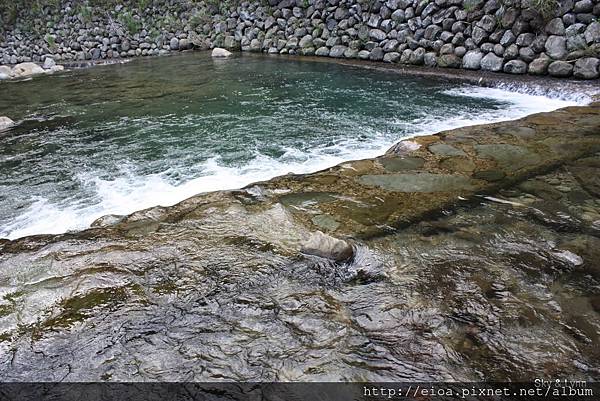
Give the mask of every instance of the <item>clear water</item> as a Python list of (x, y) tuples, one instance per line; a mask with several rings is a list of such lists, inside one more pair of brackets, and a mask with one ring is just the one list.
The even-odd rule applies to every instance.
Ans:
[(0, 134), (0, 237), (14, 238), (41, 233), (57, 233), (85, 228), (97, 218), (107, 214), (125, 214), (155, 205), (171, 205), (200, 192), (241, 187), (252, 182), (291, 172), (300, 173), (320, 170), (346, 160), (377, 156), (401, 138), (459, 126), (520, 117), (534, 112), (550, 110), (572, 104), (577, 101), (514, 93), (506, 90), (459, 86), (441, 80), (411, 78), (328, 63), (248, 56), (214, 61), (205, 53), (138, 60), (127, 64), (104, 66), (39, 78), (26, 82), (0, 84), (0, 114), (22, 122), (18, 128)]

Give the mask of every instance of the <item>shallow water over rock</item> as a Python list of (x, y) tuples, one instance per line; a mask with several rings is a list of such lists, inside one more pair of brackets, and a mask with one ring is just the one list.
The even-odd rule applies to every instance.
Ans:
[[(596, 193), (600, 154), (593, 154), (490, 195), (466, 198), (434, 217), (423, 218), (389, 235), (351, 239), (354, 259), (338, 263), (297, 251), (313, 231), (297, 217), (315, 207), (315, 201), (328, 205), (337, 200), (344, 185), (330, 184), (331, 192), (285, 192), (286, 177), (239, 191), (213, 193), (192, 198), (172, 208), (153, 208), (130, 215), (115, 224), (74, 234), (32, 237), (2, 244), (0, 255), (0, 333), (0, 376), (3, 380), (130, 381), (296, 380), (411, 381), (444, 380), (520, 381), (542, 377), (568, 377), (593, 381), (600, 379), (600, 254), (600, 201)], [(314, 175), (294, 177), (299, 183), (331, 176), (331, 170)], [(366, 215), (372, 222), (386, 217), (375, 212)], [(358, 171), (341, 166), (336, 168), (349, 175)], [(266, 200), (281, 195), (282, 203)], [(329, 230), (340, 233), (342, 225)], [(416, 192), (410, 196), (431, 196)]]
[[(545, 193), (513, 189), (481, 201), (475, 208), (467, 204), (439, 219), (421, 222), (394, 235), (356, 243), (356, 256), (351, 262), (336, 264), (320, 258), (287, 254), (286, 244), (276, 242), (277, 232), (298, 231), (282, 209), (269, 209), (251, 218), (236, 206), (229, 206), (225, 218), (211, 219), (211, 207), (194, 213), (206, 213), (205, 222), (180, 238), (178, 224), (164, 225), (152, 234), (136, 235), (134, 226), (128, 238), (76, 236), (56, 249), (51, 245), (37, 250), (34, 238), (29, 242), (31, 251), (5, 252), (1, 280), (3, 284), (1, 376), (4, 380), (167, 380), (172, 381), (233, 380), (263, 381), (278, 380), (529, 380), (539, 376), (599, 379), (600, 306), (599, 223), (600, 203), (571, 175), (576, 166), (525, 182), (521, 188), (548, 187)], [(272, 242), (264, 242), (255, 231), (266, 225), (274, 229)], [(228, 236), (233, 223), (239, 236)], [(32, 254), (40, 266), (28, 264)], [(549, 204), (548, 192), (558, 196)], [(569, 230), (555, 222), (569, 222)]]

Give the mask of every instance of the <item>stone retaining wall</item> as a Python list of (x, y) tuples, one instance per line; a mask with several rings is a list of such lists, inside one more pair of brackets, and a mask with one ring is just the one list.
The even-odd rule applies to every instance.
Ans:
[(93, 7), (85, 1), (58, 1), (57, 6), (43, 6), (36, 10), (21, 10), (13, 24), (7, 25), (0, 39), (0, 61), (6, 65), (29, 61), (44, 62), (49, 56), (58, 62), (77, 60), (105, 59), (166, 54), (173, 51), (219, 47), (244, 51), (351, 58), (397, 63), (499, 72), (597, 79), (600, 75), (600, 0), (500, 0), (276, 0), (248, 1), (140, 0)]

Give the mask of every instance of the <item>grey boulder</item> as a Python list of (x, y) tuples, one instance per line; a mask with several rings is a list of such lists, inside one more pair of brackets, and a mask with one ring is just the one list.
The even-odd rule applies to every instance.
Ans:
[(566, 39), (562, 36), (551, 35), (547, 40), (545, 46), (546, 54), (555, 60), (559, 59), (563, 59), (567, 54)]
[(478, 50), (470, 50), (463, 56), (462, 63), (463, 68), (473, 70), (477, 70), (481, 68), (481, 62), (483, 57), (483, 53)]
[(503, 71), (507, 73), (514, 74), (525, 74), (527, 71), (528, 64), (521, 60), (511, 60), (504, 65)]
[(567, 62), (563, 61), (555, 61), (550, 64), (548, 68), (548, 72), (551, 76), (558, 77), (568, 77), (572, 75), (573, 69), (573, 65)]
[(9, 118), (4, 116), (0, 116), (0, 130), (4, 130), (9, 128), (14, 125), (14, 121)]
[(574, 67), (573, 74), (576, 78), (587, 79), (594, 79), (599, 77), (600, 60), (596, 58), (589, 57), (587, 58), (582, 58), (577, 60)]
[(489, 53), (483, 57), (481, 61), (481, 69), (485, 71), (489, 71), (496, 72), (501, 71), (503, 66), (503, 59), (497, 56), (493, 53)]

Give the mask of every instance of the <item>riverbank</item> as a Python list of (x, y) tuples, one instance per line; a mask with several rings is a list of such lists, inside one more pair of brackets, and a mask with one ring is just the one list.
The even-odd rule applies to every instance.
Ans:
[(5, 7), (5, 19), (9, 20), (0, 40), (0, 58), (5, 65), (32, 61), (41, 63), (48, 59), (58, 62), (113, 59), (162, 55), (183, 50), (222, 47), (232, 50), (273, 54), (286, 54), (364, 60), (450, 69), (480, 70), (517, 75), (525, 74), (594, 80), (600, 78), (600, 5), (589, 0), (569, 1), (565, 3), (518, 1), (437, 0), (433, 2), (410, 0), (325, 2), (321, 0), (253, 2), (178, 2), (170, 0), (137, 1), (128, 5), (107, 3), (92, 7), (85, 1), (60, 1), (50, 6), (32, 0), (36, 7), (19, 7), (19, 2)]

